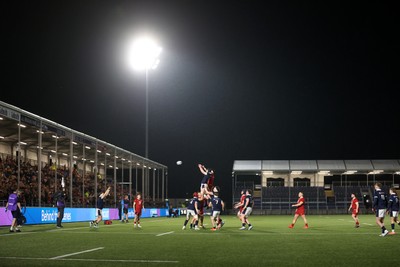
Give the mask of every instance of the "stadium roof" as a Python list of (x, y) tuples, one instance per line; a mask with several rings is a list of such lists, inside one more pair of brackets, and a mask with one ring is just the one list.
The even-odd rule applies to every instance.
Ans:
[(375, 159), (371, 160), (235, 160), (233, 166), (233, 172), (254, 172), (259, 173), (265, 171), (281, 173), (295, 171), (300, 171), (308, 173), (319, 172), (324, 171), (332, 173), (375, 173), (373, 174), (382, 173), (395, 173), (400, 174), (400, 159)]
[[(99, 165), (106, 161), (110, 164), (114, 165), (114, 158), (117, 158), (116, 167), (125, 166), (127, 169), (130, 163), (140, 166), (156, 169), (168, 168), (167, 166), (143, 157), (119, 147), (108, 143), (107, 142), (74, 130), (11, 105), (4, 102), (0, 101), (0, 142), (12, 146), (17, 145), (20, 139), (22, 148), (31, 151), (35, 151), (39, 148), (38, 139), (39, 129), (42, 129), (42, 153), (56, 153), (60, 157), (69, 158), (71, 139), (74, 146), (73, 153), (74, 158), (80, 160), (84, 160), (93, 164), (97, 153)], [(111, 159), (104, 159), (109, 156)]]

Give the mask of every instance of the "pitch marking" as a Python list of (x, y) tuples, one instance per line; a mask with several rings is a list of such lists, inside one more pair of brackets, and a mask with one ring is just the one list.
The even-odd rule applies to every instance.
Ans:
[[(179, 261), (158, 260), (126, 260), (120, 259), (122, 260), (102, 259), (70, 259), (63, 258), (59, 259), (54, 259), (54, 260), (63, 261), (69, 261), (98, 262), (124, 262), (143, 263), (179, 263)], [(42, 260), (40, 261), (47, 260), (53, 260), (48, 258), (42, 258), (22, 257), (0, 257), (0, 259), (22, 260)]]
[(48, 259), (54, 260), (63, 258), (75, 255), (86, 253), (102, 249), (104, 249), (104, 247), (99, 247), (97, 248), (96, 248), (88, 250), (72, 253), (59, 256), (51, 258)]
[(162, 233), (155, 236), (161, 236), (171, 234), (175, 232), (173, 231), (164, 233)]

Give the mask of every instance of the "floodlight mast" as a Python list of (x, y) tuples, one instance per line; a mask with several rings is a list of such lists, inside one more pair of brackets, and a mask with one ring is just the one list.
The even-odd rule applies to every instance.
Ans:
[(144, 37), (136, 40), (133, 44), (130, 52), (131, 54), (129, 58), (131, 67), (135, 70), (140, 71), (145, 70), (146, 88), (146, 107), (145, 124), (146, 122), (145, 131), (145, 158), (149, 158), (148, 149), (148, 138), (149, 130), (148, 132), (149, 117), (148, 113), (149, 107), (148, 101), (149, 95), (148, 91), (149, 77), (149, 70), (156, 69), (160, 61), (159, 56), (162, 50), (163, 49), (159, 46), (152, 40), (148, 38)]

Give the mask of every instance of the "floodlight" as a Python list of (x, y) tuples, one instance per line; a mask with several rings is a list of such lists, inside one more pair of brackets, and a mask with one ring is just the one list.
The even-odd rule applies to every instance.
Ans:
[(138, 39), (133, 42), (129, 49), (128, 56), (128, 62), (131, 67), (136, 70), (144, 70), (155, 69), (158, 65), (160, 61), (158, 57), (163, 49), (157, 45), (155, 41), (147, 37), (142, 38)]

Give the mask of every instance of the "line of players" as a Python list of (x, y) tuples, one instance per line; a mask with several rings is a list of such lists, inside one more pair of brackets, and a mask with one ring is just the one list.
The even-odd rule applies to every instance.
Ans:
[(191, 218), (190, 229), (199, 230), (202, 228), (205, 228), (203, 223), (204, 219), (204, 210), (207, 208), (212, 208), (211, 215), (210, 217), (212, 226), (211, 230), (214, 231), (219, 230), (224, 224), (220, 216), (221, 212), (224, 211), (225, 207), (224, 201), (219, 197), (220, 189), (218, 186), (214, 186), (214, 181), (215, 177), (213, 169), (207, 169), (203, 164), (197, 164), (200, 171), (204, 176), (201, 181), (200, 188), (200, 192), (193, 192), (193, 198), (188, 202), (187, 210), (186, 219), (182, 228), (184, 231), (186, 227)]
[[(220, 216), (225, 207), (223, 200), (219, 197), (220, 189), (218, 186), (214, 186), (214, 180), (215, 178), (213, 169), (207, 169), (203, 164), (198, 164), (199, 171), (204, 175), (200, 185), (200, 192), (193, 192), (193, 197), (188, 203), (186, 219), (182, 228), (184, 231), (188, 223), (191, 218), (190, 228), (197, 230), (204, 228), (203, 224), (204, 214), (204, 209), (207, 207), (213, 208), (210, 215), (212, 226), (211, 230), (215, 231), (220, 229), (224, 224)], [(242, 190), (241, 202), (234, 204), (235, 208), (239, 210), (237, 215), (242, 224), (241, 230), (251, 230), (253, 227), (248, 218), (251, 215), (254, 204), (252, 196), (252, 192), (249, 188), (248, 190)], [(247, 224), (248, 228), (245, 228)]]
[[(133, 208), (135, 216), (134, 219), (134, 228), (141, 228), (140, 221), (141, 216), (142, 214), (142, 210), (144, 210), (144, 201), (143, 201), (141, 193), (138, 192), (133, 202)], [(90, 227), (98, 228), (98, 224), (102, 221), (102, 210), (104, 207), (104, 200), (110, 193), (110, 188), (109, 186), (105, 192), (100, 194), (97, 200), (97, 206), (96, 210), (97, 218), (94, 220), (90, 222)], [(123, 211), (125, 218), (124, 222), (128, 222), (128, 210), (130, 203), (128, 196), (126, 195), (124, 198), (124, 206)]]
[[(198, 168), (204, 176), (200, 185), (200, 192), (193, 192), (193, 197), (190, 201), (187, 208), (187, 216), (182, 228), (184, 231), (191, 217), (193, 217), (189, 228), (197, 230), (204, 227), (203, 223), (204, 217), (204, 209), (208, 207), (212, 208), (211, 218), (212, 230), (219, 230), (224, 224), (220, 216), (221, 212), (225, 210), (225, 205), (223, 201), (219, 196), (220, 190), (219, 186), (214, 186), (214, 170), (205, 168), (203, 164), (198, 164)], [(380, 236), (385, 236), (388, 234), (395, 235), (395, 226), (396, 222), (400, 227), (400, 222), (398, 219), (400, 203), (395, 188), (390, 188), (389, 192), (390, 196), (388, 199), (386, 192), (382, 191), (380, 182), (375, 184), (373, 211), (376, 211), (376, 224), (380, 227), (382, 232)], [(248, 218), (252, 212), (254, 204), (252, 196), (252, 192), (249, 188), (248, 190), (242, 190), (240, 202), (235, 204), (234, 208), (239, 210), (237, 215), (242, 224), (241, 230), (245, 230), (247, 225), (250, 231), (253, 227)], [(297, 203), (291, 206), (296, 208), (295, 214), (292, 222), (288, 228), (293, 228), (298, 219), (301, 215), (306, 230), (309, 226), (305, 214), (305, 200), (302, 192), (299, 192)], [(133, 208), (135, 212), (134, 227), (141, 228), (140, 221), (141, 213), (144, 208), (144, 203), (139, 192), (133, 202)], [(102, 211), (104, 204), (104, 198), (108, 196), (110, 192), (110, 187), (103, 193), (101, 193), (97, 201), (97, 217), (94, 221), (90, 222), (90, 227), (98, 227), (98, 223), (102, 220)], [(348, 210), (352, 212), (352, 217), (355, 222), (355, 227), (359, 229), (360, 225), (358, 216), (359, 212), (359, 202), (354, 193), (350, 194), (352, 199)], [(390, 214), (392, 231), (389, 233), (384, 224), (385, 213)], [(125, 195), (124, 202), (124, 208), (125, 222), (128, 222), (128, 216), (129, 198)], [(16, 231), (13, 227), (16, 222), (13, 221), (10, 231)], [(57, 220), (57, 226), (59, 225)]]
[[(374, 193), (373, 210), (376, 215), (376, 224), (381, 228), (381, 232), (380, 236), (383, 237), (388, 234), (393, 235), (395, 234), (395, 226), (396, 222), (400, 227), (400, 222), (398, 219), (400, 205), (398, 196), (396, 192), (395, 188), (390, 188), (389, 191), (390, 196), (388, 197), (386, 192), (382, 191), (382, 187), (381, 183), (376, 183), (374, 186), (375, 190)], [(359, 202), (354, 193), (352, 193), (351, 196), (352, 200), (348, 210), (352, 212), (352, 218), (354, 219), (356, 228), (360, 228), (358, 216), (359, 212)], [(390, 215), (391, 221), (391, 233), (386, 228), (384, 222), (385, 214)]]

